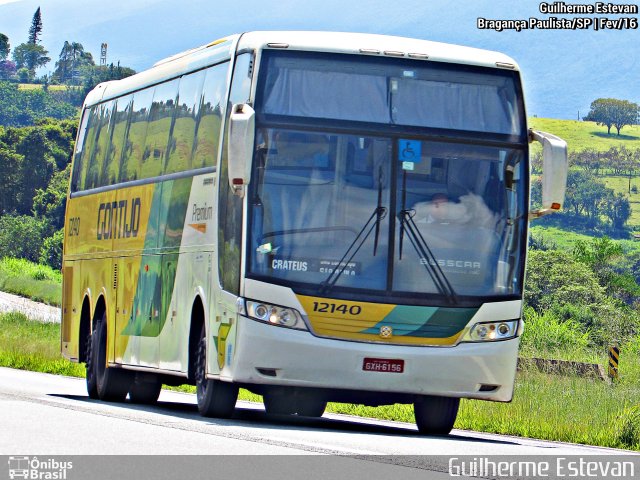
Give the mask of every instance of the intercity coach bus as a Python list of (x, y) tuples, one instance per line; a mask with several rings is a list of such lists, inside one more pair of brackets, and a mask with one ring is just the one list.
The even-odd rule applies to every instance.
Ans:
[[(561, 209), (567, 174), (566, 143), (552, 135), (528, 130), (519, 68), (511, 58), (494, 52), (403, 38), (360, 34), (309, 32), (255, 32), (231, 36), (167, 59), (132, 77), (98, 85), (85, 99), (75, 150), (66, 215), (61, 349), (64, 357), (86, 364), (88, 396), (111, 401), (156, 402), (162, 385), (196, 384), (198, 410), (205, 416), (230, 417), (241, 387), (263, 396), (267, 414), (322, 416), (328, 401), (381, 405), (397, 403), (413, 404), (419, 432), (444, 435), (452, 429), (461, 397), (506, 402), (512, 398), (522, 317), (522, 302), (529, 219)], [(542, 209), (529, 208), (529, 142), (543, 143)]]

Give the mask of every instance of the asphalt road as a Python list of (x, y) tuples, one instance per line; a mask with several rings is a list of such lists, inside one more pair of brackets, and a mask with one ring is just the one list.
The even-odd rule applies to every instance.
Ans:
[[(278, 455), (297, 456), (326, 455), (370, 469), (381, 478), (448, 478), (446, 460), (435, 456), (470, 455), (474, 456), (499, 455), (577, 455), (584, 456), (629, 453), (624, 451), (542, 441), (456, 430), (448, 437), (421, 437), (412, 424), (364, 419), (343, 415), (325, 414), (320, 420), (291, 417), (267, 417), (261, 405), (239, 401), (233, 418), (228, 420), (202, 418), (198, 414), (193, 395), (163, 391), (156, 406), (141, 406), (128, 403), (108, 403), (91, 400), (87, 397), (84, 380), (10, 369), (0, 368), (0, 455)], [(309, 469), (305, 478), (329, 478), (326, 470)], [(392, 469), (402, 469), (400, 475)]]

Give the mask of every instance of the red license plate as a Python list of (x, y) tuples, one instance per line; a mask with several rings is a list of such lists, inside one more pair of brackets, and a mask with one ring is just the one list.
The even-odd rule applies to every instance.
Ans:
[(366, 371), (382, 372), (387, 373), (403, 373), (404, 369), (404, 360), (400, 359), (390, 359), (368, 358), (363, 359), (363, 370)]

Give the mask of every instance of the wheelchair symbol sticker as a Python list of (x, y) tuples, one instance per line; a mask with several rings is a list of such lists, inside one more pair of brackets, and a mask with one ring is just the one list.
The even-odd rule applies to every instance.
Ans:
[(417, 140), (400, 139), (398, 149), (399, 157), (399, 161), (404, 163), (405, 162), (417, 163), (421, 161), (421, 151), (422, 141)]

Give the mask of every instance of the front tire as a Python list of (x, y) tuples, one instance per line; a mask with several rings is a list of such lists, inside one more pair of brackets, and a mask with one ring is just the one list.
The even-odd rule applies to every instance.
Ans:
[(322, 397), (305, 392), (284, 390), (280, 391), (273, 391), (265, 392), (263, 399), (266, 413), (270, 415), (294, 415), (318, 418), (322, 416), (326, 408), (327, 402)]
[(157, 381), (144, 381), (136, 379), (134, 380), (129, 389), (129, 398), (132, 403), (151, 405), (156, 403), (161, 392), (162, 384)]
[(207, 365), (206, 354), (207, 350), (206, 333), (205, 327), (203, 325), (196, 353), (196, 394), (199, 413), (203, 416), (207, 417), (230, 418), (233, 414), (238, 394), (238, 387), (232, 383), (206, 378)]
[(414, 403), (414, 411), (416, 424), (420, 433), (426, 435), (446, 435), (450, 433), (453, 428), (457, 415), (459, 407), (460, 399), (456, 398), (432, 396), (423, 396)]
[(91, 357), (87, 364), (87, 384), (90, 396), (92, 392), (89, 388), (95, 383), (95, 388), (98, 398), (105, 401), (121, 402), (126, 398), (131, 382), (131, 378), (129, 372), (117, 369), (107, 367), (107, 330), (106, 311), (97, 323), (91, 338), (90, 353)]

